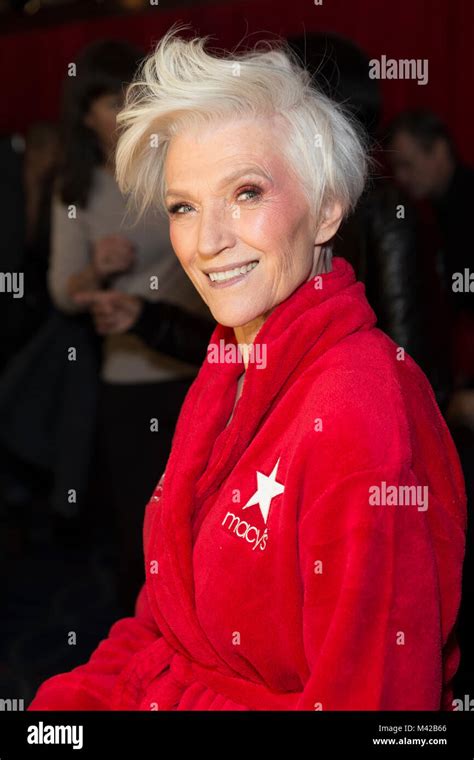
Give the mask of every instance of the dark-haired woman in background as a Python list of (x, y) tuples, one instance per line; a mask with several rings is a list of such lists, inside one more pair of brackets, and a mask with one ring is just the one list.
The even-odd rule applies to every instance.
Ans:
[[(101, 41), (88, 46), (76, 60), (76, 76), (68, 78), (65, 92), (63, 118), (63, 153), (52, 211), (52, 250), (49, 274), (50, 291), (57, 308), (70, 314), (90, 309), (94, 300), (107, 289), (126, 293), (145, 301), (159, 301), (202, 314), (204, 320), (209, 313), (198, 297), (171, 249), (165, 220), (151, 213), (137, 222), (126, 213), (126, 199), (119, 190), (114, 177), (114, 155), (117, 138), (116, 115), (122, 105), (124, 85), (131, 81), (141, 53), (125, 42)], [(144, 574), (141, 540), (144, 507), (156, 481), (166, 462), (176, 419), (184, 397), (197, 371), (192, 355), (170, 355), (148, 348), (138, 335), (107, 335), (104, 341), (97, 423), (97, 445), (94, 461), (96, 475), (93, 482), (103, 485), (88, 502), (95, 528), (105, 528), (110, 518), (117, 523), (118, 535), (118, 563), (119, 603), (125, 614), (130, 613)], [(105, 504), (107, 512), (97, 515), (97, 504)], [(107, 494), (107, 498), (98, 498), (99, 491)]]

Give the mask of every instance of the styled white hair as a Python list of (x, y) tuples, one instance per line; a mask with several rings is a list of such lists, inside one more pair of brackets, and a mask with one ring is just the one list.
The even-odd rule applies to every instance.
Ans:
[(237, 118), (282, 117), (281, 151), (300, 180), (311, 210), (318, 221), (326, 204), (336, 201), (340, 202), (345, 216), (354, 207), (363, 190), (368, 169), (367, 145), (362, 130), (340, 105), (328, 98), (313, 85), (310, 75), (285, 41), (257, 43), (253, 49), (242, 52), (212, 54), (205, 49), (208, 37), (185, 40), (175, 33), (180, 30), (175, 24), (157, 44), (153, 53), (144, 59), (126, 93), (124, 107), (118, 115), (118, 123), (122, 129), (116, 152), (116, 176), (119, 187), (136, 207), (139, 217), (150, 206), (166, 212), (164, 168), (168, 147), (173, 136), (195, 125)]

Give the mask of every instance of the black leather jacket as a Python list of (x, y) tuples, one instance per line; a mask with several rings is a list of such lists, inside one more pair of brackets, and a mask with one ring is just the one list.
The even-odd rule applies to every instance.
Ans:
[(353, 265), (357, 278), (365, 284), (367, 298), (377, 316), (378, 326), (392, 338), (396, 344), (403, 347), (425, 372), (435, 392), (440, 409), (445, 410), (452, 384), (449, 355), (449, 333), (450, 315), (435, 268), (435, 251), (429, 250), (414, 208), (393, 182), (377, 178), (364, 194), (355, 211), (341, 227), (333, 242), (333, 254), (345, 257)]
[(207, 347), (212, 333), (216, 325), (214, 321), (195, 315), (176, 305), (166, 302), (149, 302), (145, 301), (140, 317), (131, 330), (141, 337), (151, 348), (183, 361), (200, 366), (206, 357)]

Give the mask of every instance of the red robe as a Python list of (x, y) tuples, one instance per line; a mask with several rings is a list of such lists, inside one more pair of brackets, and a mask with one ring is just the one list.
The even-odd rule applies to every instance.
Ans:
[[(146, 581), (138, 597), (135, 616), (117, 621), (86, 663), (43, 682), (28, 710), (452, 710), (451, 680), (458, 666), (459, 648), (453, 631), (460, 601), (466, 522), (466, 494), (458, 456), (427, 379), (418, 366), (375, 326), (376, 318), (348, 262), (335, 257), (332, 272), (304, 283), (272, 312), (255, 338), (264, 354), (249, 363), (241, 396), (228, 427), (243, 359), (229, 363), (207, 357), (182, 406), (166, 470), (147, 505), (144, 526)], [(209, 344), (237, 349), (232, 329), (217, 325)]]

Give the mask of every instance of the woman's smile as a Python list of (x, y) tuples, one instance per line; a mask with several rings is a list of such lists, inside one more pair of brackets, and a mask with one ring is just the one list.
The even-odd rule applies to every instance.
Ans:
[(230, 287), (247, 279), (251, 273), (258, 265), (258, 260), (254, 260), (248, 264), (221, 270), (216, 269), (206, 273), (208, 283), (211, 287), (216, 289)]

